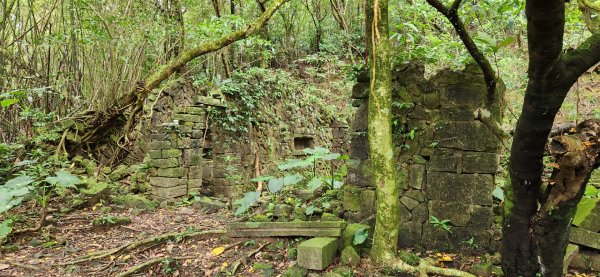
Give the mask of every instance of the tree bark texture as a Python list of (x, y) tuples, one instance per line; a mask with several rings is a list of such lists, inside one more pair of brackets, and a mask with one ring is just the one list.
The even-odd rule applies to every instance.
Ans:
[(528, 0), (526, 4), (526, 13), (528, 25), (529, 57), (528, 84), (522, 109), (514, 134), (509, 167), (511, 185), (507, 188), (504, 212), (502, 252), (502, 267), (506, 276), (535, 276), (539, 274), (546, 276), (561, 276), (563, 259), (568, 241), (568, 233), (575, 208), (581, 197), (581, 192), (587, 183), (586, 173), (579, 167), (562, 166), (553, 176), (570, 176), (563, 182), (569, 190), (560, 190), (558, 186), (549, 186), (550, 193), (559, 196), (540, 198), (542, 209), (538, 209), (538, 198), (541, 194), (543, 159), (546, 143), (556, 115), (571, 87), (581, 75), (600, 60), (600, 36), (593, 35), (577, 49), (563, 54), (562, 48), (565, 18), (565, 2), (561, 0)]
[(393, 153), (392, 130), (392, 97), (390, 51), (388, 19), (388, 0), (372, 0), (373, 12), (372, 23), (368, 26), (371, 30), (371, 79), (368, 106), (368, 136), (372, 176), (376, 189), (377, 204), (376, 219), (371, 256), (375, 261), (382, 262), (393, 260), (396, 254), (400, 220), (399, 188), (396, 182), (396, 167)]

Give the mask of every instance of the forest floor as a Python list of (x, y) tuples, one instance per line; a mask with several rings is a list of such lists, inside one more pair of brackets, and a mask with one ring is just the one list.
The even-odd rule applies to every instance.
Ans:
[[(52, 215), (48, 217), (49, 224), (39, 232), (14, 238), (9, 245), (13, 247), (13, 251), (6, 251), (0, 259), (0, 276), (278, 276), (288, 268), (295, 264), (295, 247), (302, 238), (233, 239), (218, 231), (225, 229), (226, 223), (236, 220), (228, 211), (222, 210), (208, 214), (195, 205), (158, 209), (151, 211), (143, 211), (131, 209), (101, 213), (100, 205), (92, 207), (59, 217)], [(151, 239), (149, 243), (111, 254), (91, 261), (77, 262), (80, 258), (101, 254), (108, 250), (165, 234), (187, 232), (216, 231), (213, 235), (188, 237), (176, 236), (169, 240), (160, 241)], [(427, 251), (418, 255), (436, 260), (442, 254), (444, 259), (438, 259), (438, 266), (443, 266), (466, 270), (473, 264), (482, 261), (480, 256), (461, 256), (449, 253), (438, 253)], [(366, 257), (359, 266), (352, 268), (342, 266), (338, 259), (326, 271), (342, 269), (351, 276), (385, 276), (383, 269), (373, 266)], [(124, 225), (96, 226), (92, 224), (93, 219), (108, 217), (125, 217), (131, 219), (131, 223)], [(130, 270), (149, 261), (154, 262), (134, 273)], [(568, 276), (596, 276), (592, 274), (580, 274), (573, 272)], [(321, 276), (316, 272), (311, 272), (308, 276)], [(234, 274), (233, 269), (238, 264)]]

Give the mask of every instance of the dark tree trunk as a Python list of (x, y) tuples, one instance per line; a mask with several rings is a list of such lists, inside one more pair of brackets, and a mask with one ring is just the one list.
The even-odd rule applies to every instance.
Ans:
[[(551, 202), (551, 198), (541, 198), (542, 209), (538, 210), (538, 199), (541, 193), (543, 166), (542, 162), (546, 143), (556, 115), (570, 88), (579, 76), (600, 60), (600, 45), (598, 36), (592, 36), (578, 49), (563, 55), (562, 47), (565, 17), (565, 0), (528, 0), (526, 6), (528, 26), (529, 55), (528, 84), (520, 118), (515, 129), (509, 167), (511, 184), (507, 191), (507, 200), (505, 204), (505, 220), (503, 226), (502, 267), (506, 276), (534, 276), (539, 273), (545, 276), (561, 276), (564, 255), (568, 241), (569, 224), (588, 178), (580, 176), (568, 184), (577, 193), (569, 193), (554, 186), (549, 186), (550, 193), (562, 195)], [(569, 174), (580, 169), (560, 168), (554, 175)], [(586, 176), (587, 172), (577, 172)], [(592, 159), (598, 157), (586, 157)]]

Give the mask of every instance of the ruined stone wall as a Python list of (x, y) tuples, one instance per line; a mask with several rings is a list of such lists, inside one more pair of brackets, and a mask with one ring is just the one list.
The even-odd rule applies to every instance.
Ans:
[[(494, 134), (481, 122), (475, 119), (474, 112), (484, 106), (487, 94), (483, 76), (476, 66), (469, 66), (463, 71), (442, 71), (429, 80), (425, 79), (423, 66), (407, 65), (395, 69), (393, 73), (394, 103), (394, 138), (399, 176), (398, 185), (401, 189), (401, 212), (398, 216), (402, 221), (399, 238), (400, 247), (422, 246), (431, 249), (446, 250), (472, 246), (466, 243), (471, 240), (482, 249), (492, 250), (497, 247), (499, 234), (494, 224), (493, 202), (492, 193), (499, 161), (499, 144)], [(353, 106), (358, 108), (350, 129), (351, 139), (350, 153), (351, 163), (348, 185), (344, 190), (344, 204), (350, 221), (374, 223), (375, 189), (371, 184), (368, 172), (367, 109), (369, 82), (367, 74), (358, 76), (358, 81), (353, 90)], [(451, 232), (429, 223), (432, 216), (442, 220), (450, 220)], [(501, 120), (501, 99), (495, 99), (491, 112), (494, 120)], [(499, 87), (499, 96), (505, 88)]]
[(247, 126), (247, 132), (229, 132), (210, 115), (209, 109), (233, 109), (235, 99), (224, 100), (214, 97), (223, 95), (216, 94), (211, 96), (197, 95), (184, 101), (180, 105), (176, 102), (166, 102), (155, 107), (153, 118), (148, 129), (147, 160), (152, 168), (149, 175), (154, 196), (159, 199), (172, 199), (185, 196), (194, 191), (203, 195), (231, 197), (242, 192), (253, 190), (255, 185), (248, 180), (260, 174), (269, 174), (275, 171), (277, 162), (304, 155), (303, 149), (318, 146), (324, 147), (340, 153), (345, 153), (347, 146), (346, 125), (328, 116), (316, 105), (308, 105), (300, 101), (298, 95), (281, 99), (266, 99), (258, 109), (262, 114), (255, 125)]

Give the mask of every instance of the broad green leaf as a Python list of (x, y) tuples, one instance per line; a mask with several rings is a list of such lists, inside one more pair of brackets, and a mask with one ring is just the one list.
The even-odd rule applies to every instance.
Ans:
[(359, 229), (359, 230), (355, 232), (353, 239), (353, 245), (359, 245), (365, 242), (368, 237), (368, 229), (366, 226), (365, 228)]
[(500, 49), (505, 47), (513, 43), (516, 39), (513, 37), (508, 37), (506, 38), (500, 42), (498, 42), (497, 49)]
[(333, 183), (333, 187), (334, 189), (338, 189), (342, 187), (343, 186), (343, 182), (336, 180)]
[(585, 191), (585, 197), (593, 198), (597, 198), (600, 193), (600, 190), (595, 187), (592, 185), (587, 185)]
[(477, 40), (478, 40), (486, 44), (490, 47), (495, 48), (497, 47), (497, 41), (490, 35), (484, 32), (480, 31), (478, 32), (477, 33)]
[(56, 177), (48, 177), (44, 180), (50, 184), (58, 186), (65, 188), (76, 188), (75, 184), (76, 185), (79, 184), (83, 181), (76, 176), (64, 171), (59, 171), (55, 173)]
[(331, 207), (331, 204), (328, 202), (324, 202), (323, 204), (322, 202), (322, 207), (326, 209), (327, 209)]
[(309, 216), (313, 214), (315, 212), (316, 208), (314, 205), (312, 205), (308, 207), (307, 208), (305, 212), (305, 214)]
[(329, 153), (331, 154), (327, 154), (322, 157), (323, 160), (328, 161), (337, 159), (342, 156), (338, 153)]
[(26, 175), (21, 175), (10, 180), (5, 183), (5, 187), (16, 188), (25, 186), (33, 182), (34, 180), (30, 177)]
[(245, 212), (260, 198), (261, 193), (256, 191), (251, 191), (253, 192), (246, 192), (243, 197), (243, 198), (239, 199), (234, 202), (234, 205), (238, 205), (240, 206), (236, 209), (235, 214), (237, 216), (244, 213)]
[(278, 169), (282, 170), (286, 170), (294, 168), (305, 167), (311, 166), (313, 165), (312, 161), (308, 160), (291, 159), (287, 161), (285, 162), (287, 163), (280, 164), (278, 167)]
[(505, 197), (504, 198), (504, 193), (503, 189), (499, 186), (496, 186), (493, 192), (492, 193), (493, 197), (501, 201), (504, 201)]
[(15, 98), (10, 98), (8, 99), (7, 99), (0, 101), (0, 105), (3, 107), (8, 107), (19, 102), (19, 99)]
[(303, 180), (305, 178), (304, 177), (298, 174), (293, 174), (295, 175), (289, 175), (281, 178), (273, 179), (269, 180), (268, 187), (269, 191), (275, 193), (279, 191), (283, 188), (283, 186), (289, 185), (293, 185)]
[(579, 226), (591, 212), (596, 206), (600, 200), (600, 199), (596, 198), (584, 198), (578, 203), (577, 208), (573, 221), (573, 225)]
[(12, 232), (12, 220), (10, 219), (6, 219), (0, 223), (0, 245), (6, 237)]
[(323, 181), (318, 177), (314, 177), (307, 185), (307, 189), (311, 192), (312, 192), (321, 187), (323, 183)]
[(316, 147), (312, 149), (311, 148), (307, 148), (303, 150), (304, 153), (310, 155), (318, 156), (322, 156), (330, 153), (330, 150), (320, 147)]

